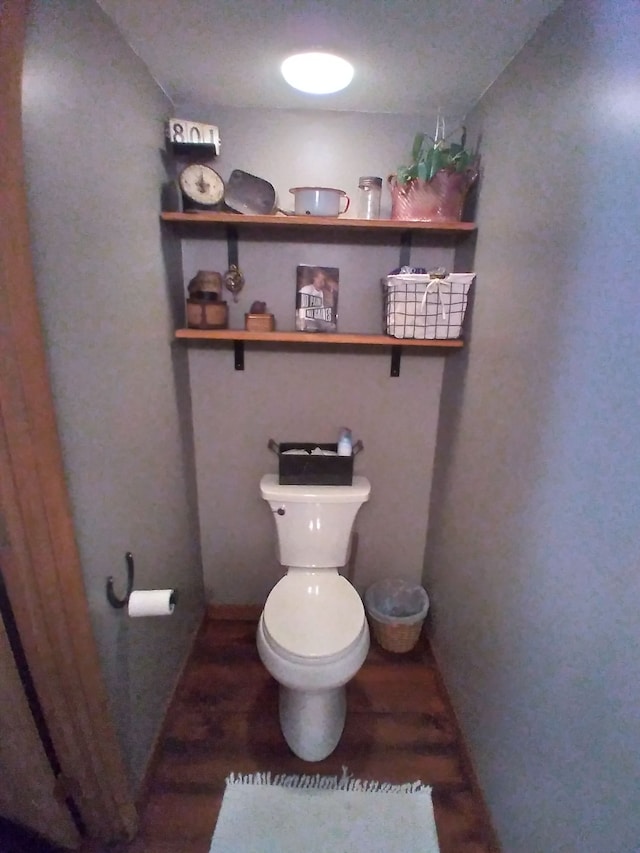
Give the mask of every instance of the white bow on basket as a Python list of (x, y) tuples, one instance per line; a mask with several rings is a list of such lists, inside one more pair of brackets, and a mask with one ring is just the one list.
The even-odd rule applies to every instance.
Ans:
[(445, 322), (448, 317), (447, 305), (442, 297), (441, 287), (448, 288), (449, 303), (450, 303), (452, 282), (447, 279), (448, 272), (442, 268), (429, 272), (430, 280), (426, 287), (422, 298), (421, 307), (421, 312), (426, 314), (426, 302), (429, 293), (437, 293), (439, 304), (441, 308), (442, 318)]

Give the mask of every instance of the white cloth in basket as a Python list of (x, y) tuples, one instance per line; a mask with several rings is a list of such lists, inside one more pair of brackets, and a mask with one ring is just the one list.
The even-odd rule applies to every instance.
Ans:
[(440, 339), (459, 338), (467, 304), (469, 289), (475, 278), (475, 273), (450, 273), (442, 278), (434, 278), (428, 273), (401, 273), (388, 275), (383, 283), (385, 302), (385, 333), (397, 338)]

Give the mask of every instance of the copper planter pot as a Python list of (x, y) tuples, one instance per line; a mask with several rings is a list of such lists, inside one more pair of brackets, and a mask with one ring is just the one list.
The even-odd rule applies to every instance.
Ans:
[(478, 175), (476, 169), (469, 169), (463, 172), (450, 172), (442, 169), (429, 181), (414, 178), (401, 186), (397, 181), (395, 175), (390, 175), (388, 181), (392, 197), (391, 220), (423, 221), (460, 221), (466, 196)]

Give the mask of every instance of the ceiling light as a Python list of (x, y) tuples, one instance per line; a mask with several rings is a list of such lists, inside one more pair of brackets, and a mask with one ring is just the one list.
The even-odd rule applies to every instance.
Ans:
[(289, 85), (301, 91), (312, 94), (327, 94), (337, 92), (348, 86), (354, 76), (354, 68), (348, 61), (336, 55), (322, 52), (308, 52), (293, 55), (284, 60), (281, 66), (282, 74)]

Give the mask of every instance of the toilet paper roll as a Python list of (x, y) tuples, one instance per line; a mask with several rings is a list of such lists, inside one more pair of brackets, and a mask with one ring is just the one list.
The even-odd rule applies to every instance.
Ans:
[(171, 615), (175, 609), (176, 597), (176, 592), (172, 589), (161, 589), (157, 590), (143, 590), (131, 592), (128, 602), (128, 615), (131, 617), (137, 617)]

